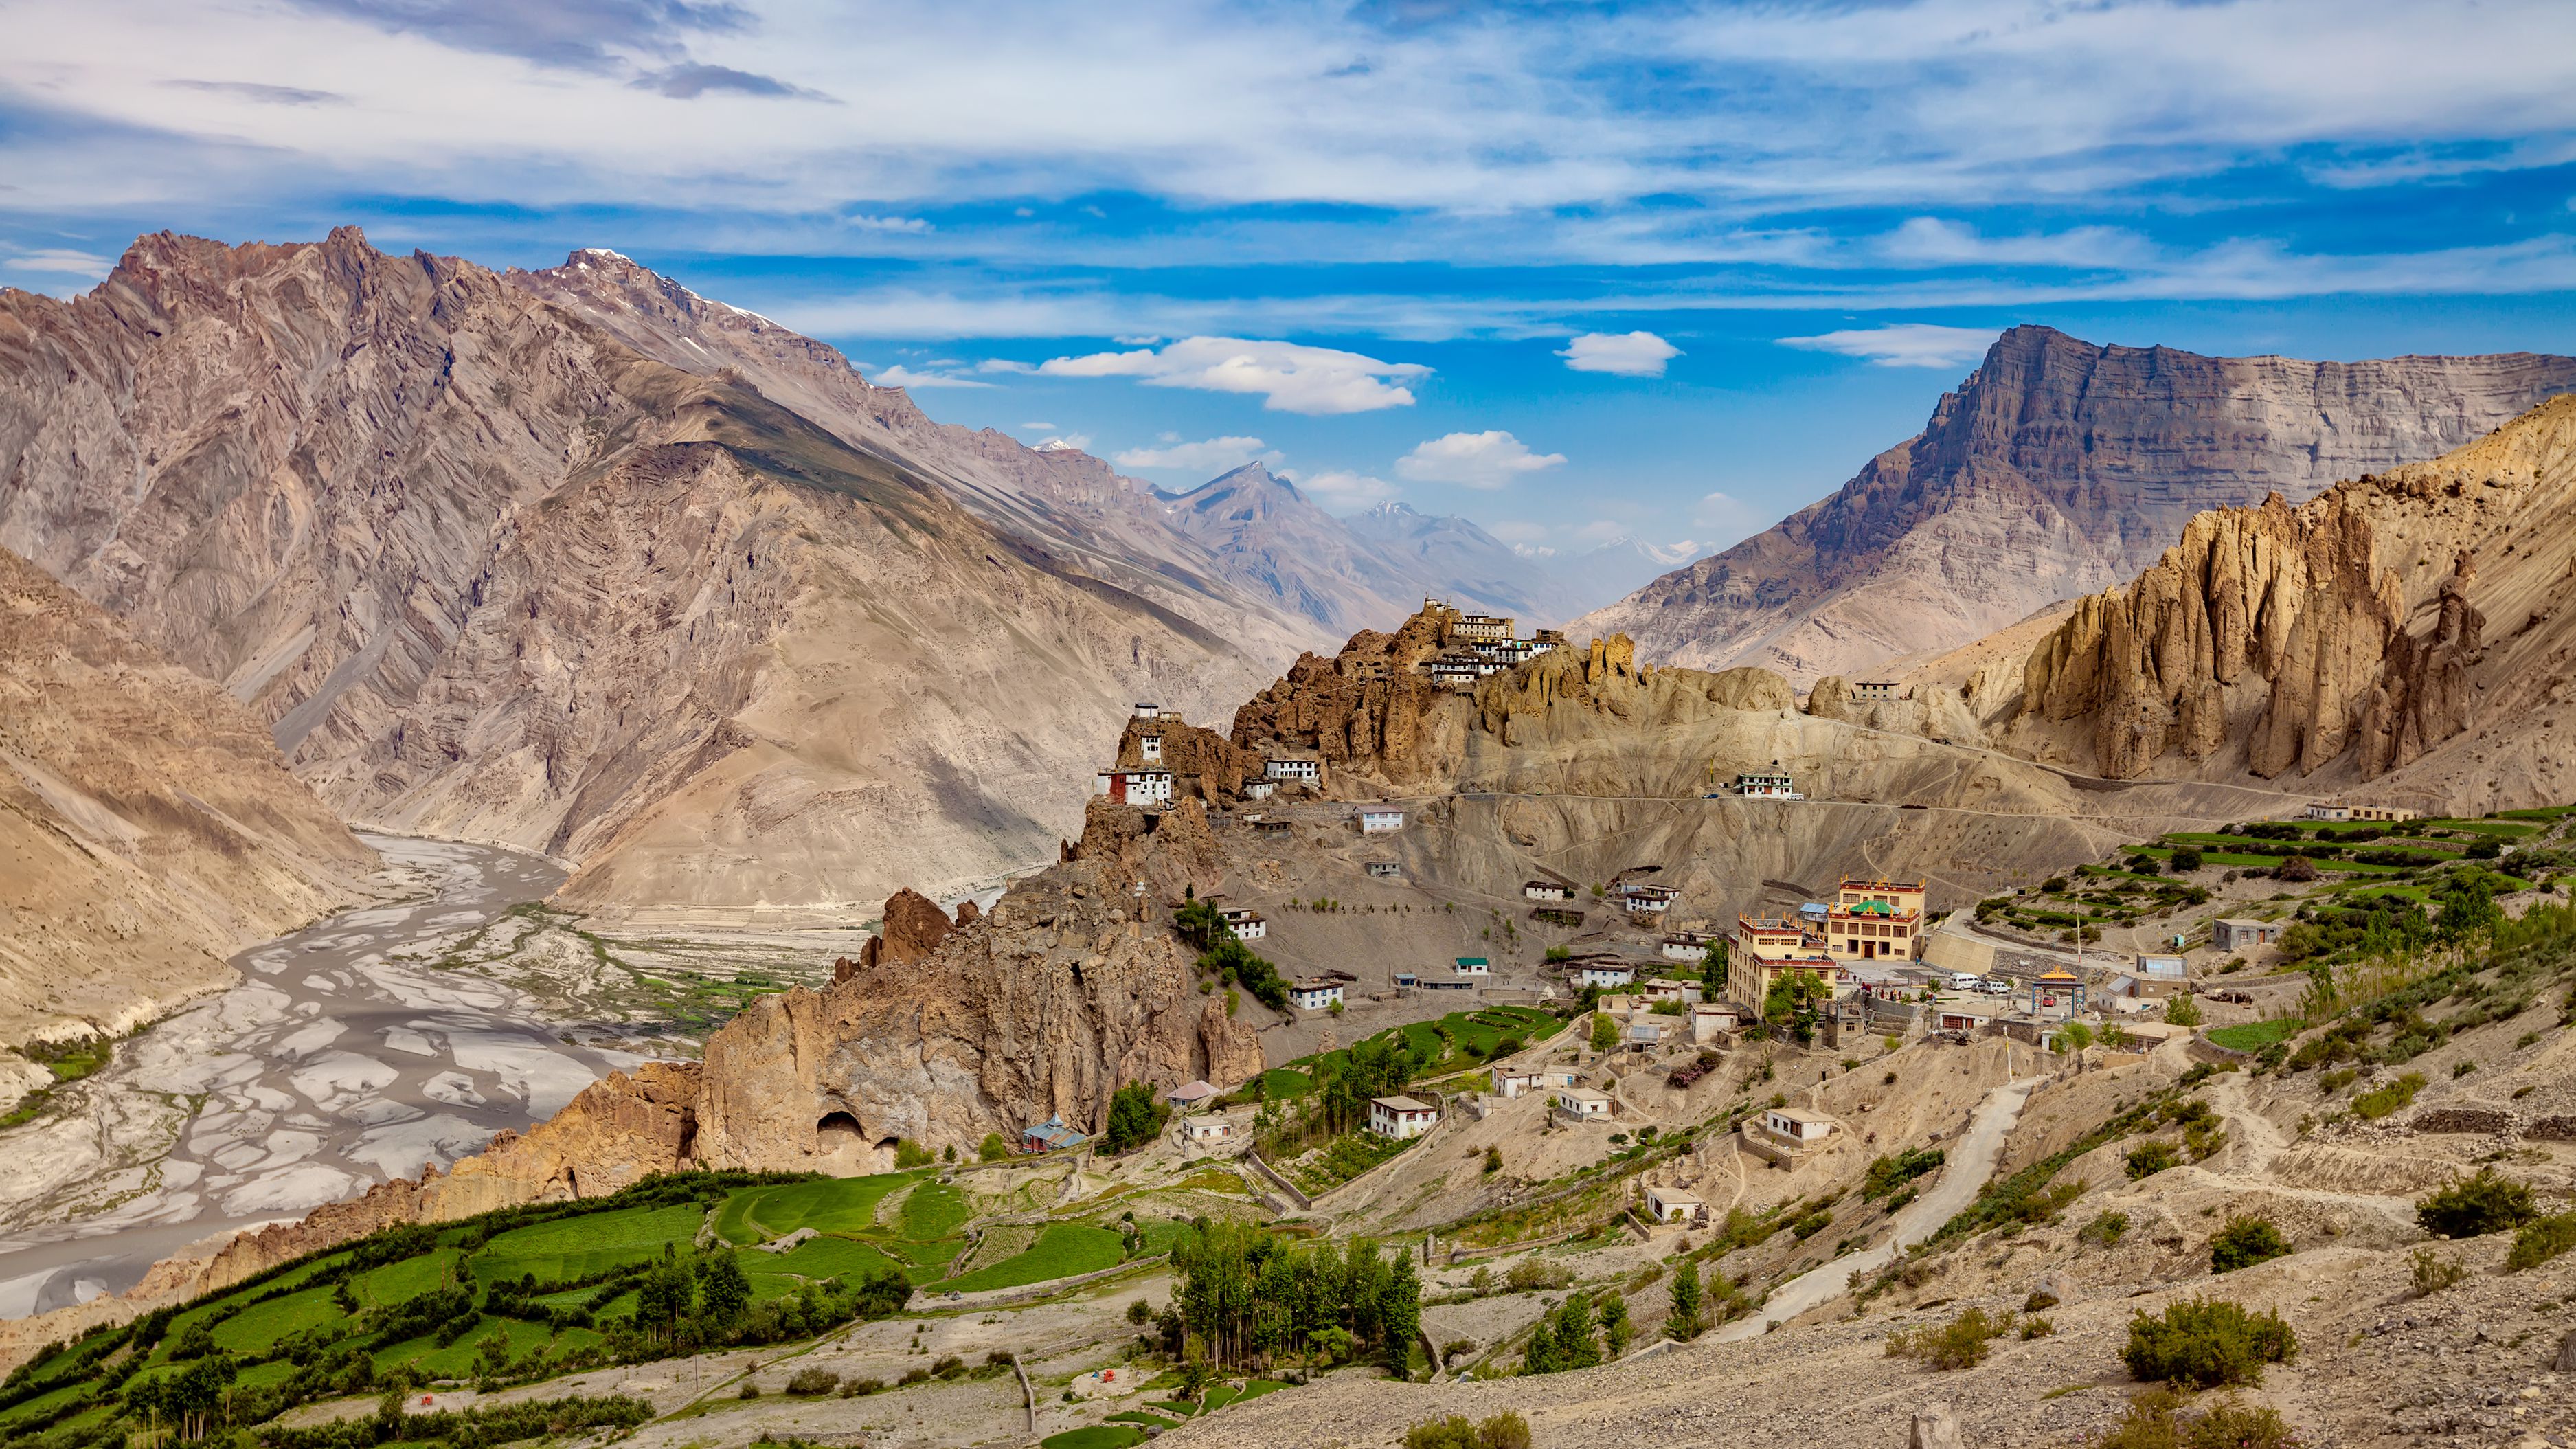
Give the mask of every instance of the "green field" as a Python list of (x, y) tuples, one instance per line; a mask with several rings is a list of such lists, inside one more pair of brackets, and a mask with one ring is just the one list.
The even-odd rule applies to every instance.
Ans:
[(665, 1244), (687, 1245), (693, 1240), (705, 1214), (697, 1206), (685, 1204), (661, 1208), (639, 1208), (587, 1214), (519, 1229), (493, 1237), (471, 1260), (471, 1270), (478, 1281), (489, 1282), (532, 1274), (541, 1281), (575, 1278), (625, 1264), (651, 1261)]
[(1315, 1082), (1306, 1073), (1289, 1068), (1269, 1068), (1260, 1078), (1264, 1100), (1276, 1101), (1305, 1094), (1315, 1090)]
[(1120, 1234), (1101, 1228), (1069, 1223), (1049, 1224), (1030, 1248), (1012, 1257), (933, 1286), (939, 1291), (969, 1292), (1020, 1286), (1116, 1267), (1123, 1257)]
[(2239, 1051), (2255, 1051), (2296, 1034), (2304, 1024), (2293, 1017), (2239, 1024), (2213, 1029), (2206, 1034), (2209, 1040), (2216, 1045)]
[[(1416, 1075), (1427, 1078), (1475, 1066), (1491, 1055), (1506, 1035), (1520, 1035), (1526, 1044), (1546, 1040), (1565, 1025), (1548, 1013), (1524, 1006), (1506, 1005), (1450, 1013), (1434, 1021), (1414, 1022), (1376, 1032), (1363, 1041), (1378, 1041), (1400, 1036), (1425, 1064)], [(1289, 1067), (1303, 1069), (1299, 1079), (1307, 1084), (1296, 1091), (1311, 1090), (1314, 1075), (1347, 1061), (1348, 1049), (1341, 1049), (1314, 1057), (1297, 1059)], [(1273, 1069), (1265, 1078), (1276, 1076), (1284, 1069)]]
[(933, 1242), (947, 1238), (965, 1223), (969, 1214), (962, 1191), (954, 1184), (926, 1180), (917, 1185), (903, 1203), (900, 1215), (900, 1230), (902, 1238), (917, 1243)]
[(339, 1322), (346, 1317), (335, 1303), (330, 1289), (317, 1287), (251, 1307), (216, 1326), (211, 1333), (216, 1346), (234, 1354), (266, 1351), (286, 1335)]
[(807, 1226), (824, 1233), (859, 1234), (874, 1230), (877, 1205), (893, 1190), (926, 1175), (917, 1171), (843, 1179), (826, 1179), (751, 1190), (733, 1195), (718, 1214), (716, 1232), (730, 1242), (751, 1245)]
[(867, 1243), (839, 1237), (826, 1236), (811, 1239), (782, 1255), (753, 1254), (745, 1256), (746, 1269), (767, 1258), (778, 1271), (817, 1281), (834, 1276), (861, 1276), (881, 1266), (902, 1266), (878, 1248)]
[(1040, 1440), (1041, 1449), (1126, 1449), (1146, 1441), (1147, 1436), (1142, 1429), (1130, 1424), (1101, 1424), (1062, 1431)]

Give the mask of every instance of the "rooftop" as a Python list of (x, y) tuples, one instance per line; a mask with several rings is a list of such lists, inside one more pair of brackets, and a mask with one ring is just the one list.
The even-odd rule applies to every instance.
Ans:
[(1430, 1104), (1405, 1096), (1372, 1097), (1372, 1105), (1384, 1107), (1391, 1111), (1402, 1112), (1432, 1111)]

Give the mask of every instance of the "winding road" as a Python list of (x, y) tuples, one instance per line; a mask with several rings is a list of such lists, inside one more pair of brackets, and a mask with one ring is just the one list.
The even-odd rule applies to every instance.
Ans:
[(1855, 1277), (1892, 1264), (1905, 1246), (1928, 1238), (1975, 1199), (1991, 1176), (2005, 1139), (2037, 1084), (2037, 1078), (2008, 1082), (1990, 1091), (1974, 1110), (1968, 1130), (1950, 1150), (1934, 1185), (1895, 1215), (1892, 1231), (1880, 1245), (1840, 1257), (1778, 1286), (1754, 1315), (1724, 1326), (1713, 1337), (1722, 1343), (1750, 1339), (1842, 1295)]

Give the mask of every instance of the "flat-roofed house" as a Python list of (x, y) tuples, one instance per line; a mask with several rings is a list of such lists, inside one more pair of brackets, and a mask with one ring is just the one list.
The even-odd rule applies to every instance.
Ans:
[(1592, 962), (1579, 965), (1575, 971), (1575, 984), (1579, 987), (1587, 986), (1605, 988), (1625, 987), (1633, 982), (1635, 968), (1625, 963)]
[(1359, 826), (1363, 834), (1391, 833), (1402, 829), (1405, 822), (1405, 812), (1399, 809), (1375, 807), (1364, 807), (1358, 813)]
[(1767, 1108), (1762, 1119), (1765, 1129), (1777, 1138), (1794, 1145), (1810, 1145), (1823, 1141), (1833, 1131), (1834, 1121), (1829, 1116), (1796, 1107)]
[(1702, 1221), (1706, 1216), (1706, 1203), (1697, 1193), (1677, 1186), (1648, 1184), (1643, 1192), (1646, 1215), (1650, 1220), (1659, 1223), (1685, 1223)]
[(1545, 880), (1532, 880), (1524, 883), (1522, 890), (1524, 898), (1536, 901), (1566, 901), (1572, 899), (1574, 892), (1573, 887), (1560, 882)]
[(1222, 911), (1222, 917), (1239, 939), (1250, 940), (1265, 938), (1267, 927), (1266, 918), (1256, 911), (1246, 908), (1235, 908)]
[(1160, 769), (1122, 769), (1097, 772), (1095, 778), (1095, 794), (1104, 795), (1113, 800), (1137, 805), (1166, 804), (1173, 798), (1174, 772)]
[(1613, 1112), (1614, 1102), (1610, 1096), (1597, 1090), (1579, 1087), (1568, 1086), (1559, 1088), (1554, 1096), (1556, 1109), (1576, 1118), (1588, 1120), (1608, 1120)]
[(1315, 782), (1321, 777), (1319, 760), (1311, 756), (1269, 756), (1265, 761), (1265, 777), (1275, 781), (1292, 781)]
[(1417, 1136), (1429, 1130), (1439, 1119), (1439, 1108), (1407, 1096), (1373, 1097), (1370, 1103), (1370, 1130), (1381, 1136), (1400, 1140)]
[(1326, 1010), (1343, 1002), (1343, 984), (1336, 980), (1304, 979), (1292, 983), (1288, 993), (1292, 1004), (1301, 1011)]
[(2285, 928), (2284, 923), (2243, 918), (2222, 918), (2212, 923), (2212, 944), (2221, 951), (2236, 951), (2267, 944), (2277, 944)]
[(1493, 1077), (1495, 1090), (1506, 1098), (1516, 1098), (1523, 1093), (1542, 1089), (1545, 1074), (1539, 1068), (1496, 1068)]

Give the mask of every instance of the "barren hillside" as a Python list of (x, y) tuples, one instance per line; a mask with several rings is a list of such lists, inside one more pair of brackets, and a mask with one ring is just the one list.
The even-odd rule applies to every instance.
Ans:
[(1943, 396), (1922, 434), (1879, 455), (1838, 492), (1733, 548), (1677, 571), (1568, 627), (1577, 636), (1626, 632), (1650, 660), (1712, 668), (1762, 664), (1799, 682), (1871, 669), (1886, 659), (1962, 646), (2054, 602), (2112, 586), (2146, 568), (2198, 511), (2256, 504), (2270, 491), (2300, 502), (2336, 480), (2440, 455), (2576, 384), (2576, 358), (2522, 354), (2479, 357), (2405, 357), (2338, 365), (2275, 357), (2209, 358), (2165, 348), (2098, 347), (2039, 326), (2006, 331), (1956, 392)]
[(172, 664), (96, 608), (8, 551), (0, 549), (0, 862), (0, 1042), (123, 1034), (185, 999), (234, 980), (226, 955), (364, 897), (376, 858), (290, 773), (257, 722), (222, 690)]

